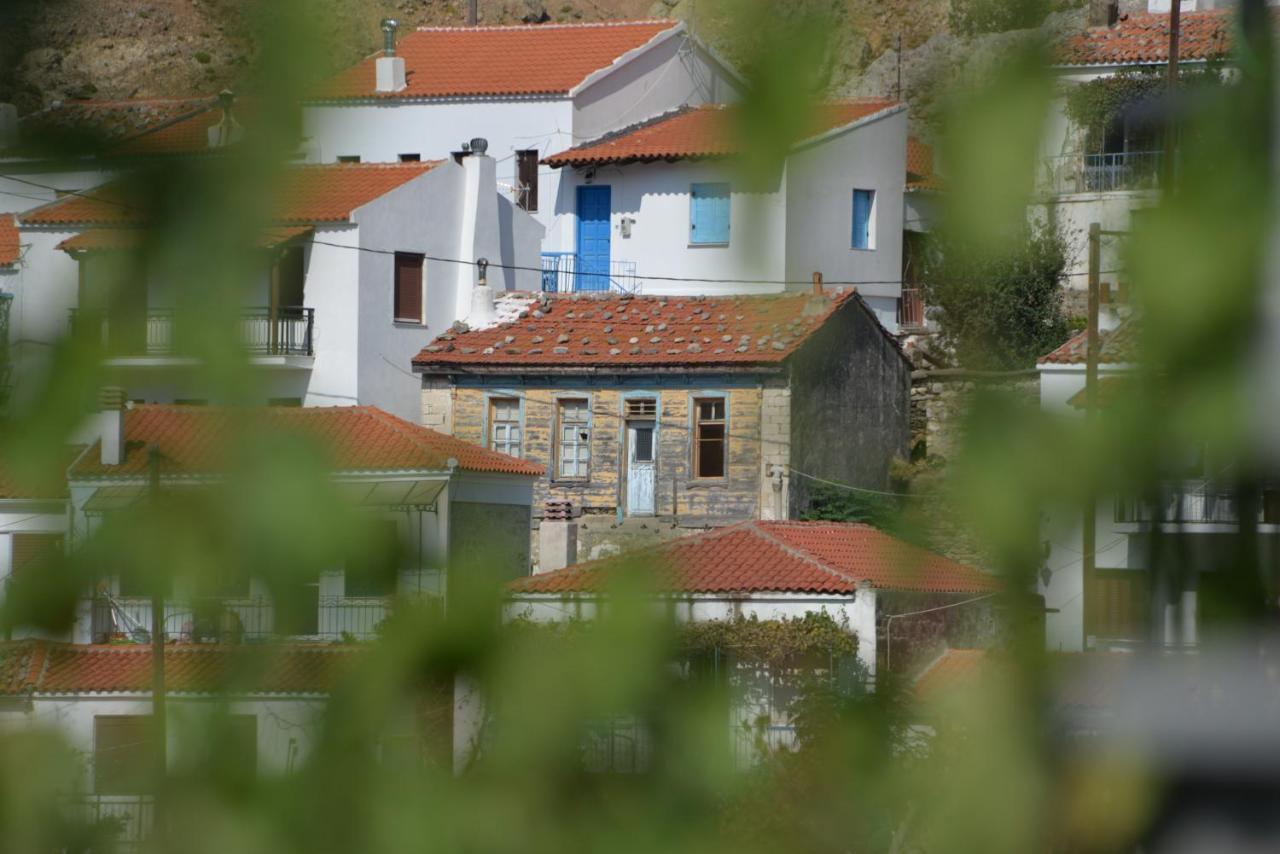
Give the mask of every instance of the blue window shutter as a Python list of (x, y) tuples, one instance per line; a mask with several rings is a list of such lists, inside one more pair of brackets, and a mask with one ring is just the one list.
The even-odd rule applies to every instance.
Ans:
[(730, 196), (729, 185), (724, 183), (696, 183), (691, 185), (691, 200), (690, 243), (699, 244), (728, 244), (730, 237)]
[(874, 196), (874, 191), (868, 190), (854, 189), (853, 194), (853, 206), (852, 247), (858, 249), (871, 249), (870, 241), (871, 220)]

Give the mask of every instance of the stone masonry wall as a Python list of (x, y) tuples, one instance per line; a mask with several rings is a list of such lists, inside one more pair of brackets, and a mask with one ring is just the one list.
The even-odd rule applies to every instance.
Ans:
[(969, 372), (953, 374), (929, 371), (915, 371), (912, 375), (911, 398), (911, 455), (913, 460), (927, 459), (944, 460), (952, 458), (963, 440), (964, 425), (975, 395), (983, 390), (1008, 394), (1034, 408), (1039, 406), (1039, 379), (1033, 372), (992, 376)]

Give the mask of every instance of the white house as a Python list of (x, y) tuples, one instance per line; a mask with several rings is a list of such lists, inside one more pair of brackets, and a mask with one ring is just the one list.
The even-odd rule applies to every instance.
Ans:
[[(1060, 92), (1050, 110), (1041, 149), (1040, 198), (1033, 207), (1033, 216), (1052, 216), (1063, 226), (1069, 241), (1069, 284), (1078, 294), (1086, 288), (1088, 224), (1098, 222), (1106, 232), (1122, 232), (1133, 229), (1138, 211), (1154, 206), (1163, 171), (1163, 128), (1150, 109), (1121, 110), (1107, 128), (1078, 128), (1067, 113), (1069, 92), (1092, 81), (1126, 74), (1160, 81), (1168, 62), (1169, 26), (1168, 3), (1153, 4), (1152, 13), (1125, 14), (1106, 25), (1090, 27), (1058, 44), (1054, 68)], [(1180, 25), (1179, 67), (1192, 71), (1226, 55), (1231, 48), (1234, 9), (1193, 10), (1184, 2)], [(1124, 284), (1121, 269), (1123, 241), (1107, 238), (1101, 246), (1101, 267), (1107, 292)]]
[[(239, 260), (258, 273), (243, 284), (237, 331), (259, 372), (261, 401), (307, 405), (375, 405), (403, 417), (413, 417), (419, 409), (417, 385), (405, 367), (422, 346), (459, 319), (471, 319), (479, 259), (488, 260), (487, 281), (494, 291), (538, 288), (537, 262), (543, 227), (496, 190), (494, 159), (475, 153), (461, 161), (289, 166), (282, 169), (267, 227)], [(147, 196), (124, 179), (20, 214), (17, 274), (0, 277), (0, 288), (11, 289), (10, 334), (15, 370), (21, 376), (34, 369), (71, 327), (103, 345), (110, 380), (144, 402), (207, 401), (209, 396), (181, 330), (205, 271), (152, 264), (172, 244), (149, 212)]]
[(795, 147), (772, 175), (744, 175), (735, 157), (747, 146), (736, 124), (736, 107), (715, 105), (683, 107), (551, 155), (545, 162), (563, 170), (557, 210), (576, 221), (575, 232), (548, 236), (547, 288), (558, 290), (639, 290), (648, 295), (762, 293), (809, 288), (812, 274), (820, 271), (831, 285), (855, 286), (886, 328), (896, 330), (901, 284), (907, 137), (906, 108), (888, 100), (831, 103), (817, 106), (811, 127), (797, 131)]
[(578, 24), (417, 29), (397, 41), (394, 26), (388, 28), (387, 48), (333, 78), (317, 95), (303, 102), (303, 131), (323, 162), (354, 160), (381, 162), (440, 158), (465, 151), (472, 137), (483, 137), (499, 164), (498, 183), (547, 227), (548, 246), (559, 247), (575, 233), (571, 206), (567, 214), (558, 173), (538, 166), (543, 157), (588, 139), (684, 105), (735, 101), (743, 85), (737, 75), (674, 20), (641, 20)]
[[(1226, 570), (1234, 566), (1241, 527), (1241, 496), (1232, 480), (1235, 467), (1208, 457), (1203, 448), (1189, 447), (1167, 466), (1168, 473), (1150, 496), (1106, 495), (1095, 504), (1093, 570), (1086, 586), (1082, 515), (1079, 502), (1045, 508), (1042, 531), (1047, 550), (1039, 587), (1046, 605), (1046, 642), (1050, 650), (1122, 649), (1153, 640), (1170, 648), (1194, 648), (1200, 643), (1201, 593), (1230, 582)], [(1097, 396), (1100, 420), (1121, 407), (1141, 383), (1160, 381), (1141, 365), (1140, 351), (1141, 322), (1132, 317), (1100, 333)], [(1042, 410), (1066, 418), (1079, 418), (1085, 413), (1085, 333), (1081, 333), (1038, 361)], [(1280, 488), (1264, 481), (1254, 495), (1260, 561), (1274, 563), (1280, 556)], [(1180, 556), (1174, 573), (1152, 550), (1158, 532), (1164, 554)]]
[[(681, 622), (748, 619), (770, 620), (797, 619), (808, 613), (825, 613), (855, 635), (857, 660), (868, 688), (874, 685), (877, 672), (905, 672), (924, 663), (968, 632), (968, 641), (989, 642), (996, 629), (989, 613), (1001, 586), (995, 577), (906, 543), (865, 524), (754, 520), (613, 557), (579, 564), (572, 563), (573, 532), (553, 540), (544, 530), (544, 541), (567, 544), (570, 566), (511, 581), (506, 608), (508, 617), (544, 622), (596, 618), (626, 573), (641, 573), (633, 587), (654, 596), (658, 612)], [(768, 743), (775, 748), (794, 744), (794, 730), (786, 705), (769, 703), (772, 693), (747, 692), (731, 709), (730, 733), (755, 737), (744, 724), (764, 716), (769, 720)], [(572, 520), (542, 523), (572, 528)], [(950, 620), (969, 608), (964, 620)]]

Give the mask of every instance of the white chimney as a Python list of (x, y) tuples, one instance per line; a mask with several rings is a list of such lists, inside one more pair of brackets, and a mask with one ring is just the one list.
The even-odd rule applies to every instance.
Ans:
[(536, 573), (550, 572), (577, 563), (577, 524), (573, 519), (572, 506), (569, 501), (557, 500), (548, 500), (544, 506), (544, 515), (539, 524), (539, 557)]
[(221, 108), (221, 117), (219, 121), (207, 129), (207, 140), (209, 148), (217, 148), (226, 146), (239, 141), (243, 135), (243, 128), (235, 119), (232, 112), (232, 106), (234, 102), (234, 94), (229, 90), (223, 90), (218, 95)]
[(122, 387), (108, 386), (99, 391), (101, 464), (106, 465), (118, 465), (123, 462), (125, 454), (125, 434), (124, 423), (125, 391)]
[(406, 72), (404, 59), (395, 54), (395, 40), (398, 23), (394, 18), (383, 19), (381, 26), (384, 34), (384, 54), (375, 60), (376, 92), (398, 92), (406, 87)]
[(479, 263), (487, 253), (500, 250), (498, 230), (498, 201), (495, 160), (487, 155), (487, 140), (477, 137), (464, 146), (469, 152), (461, 161), (463, 172), (459, 217), (460, 241), (456, 257), (464, 263), (458, 264), (455, 297), (456, 319), (465, 321), (473, 330), (496, 324), (492, 289), (488, 283), (486, 272)]

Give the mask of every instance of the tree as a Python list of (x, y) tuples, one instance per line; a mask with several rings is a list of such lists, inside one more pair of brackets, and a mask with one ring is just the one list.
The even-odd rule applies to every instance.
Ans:
[(942, 344), (953, 352), (960, 365), (971, 368), (1003, 370), (1033, 367), (1037, 357), (1062, 343), (1069, 331), (1062, 298), (1068, 252), (1060, 227), (1051, 222), (1027, 224), (1008, 241), (1009, 251), (997, 254), (978, 253), (943, 233), (924, 263), (924, 290), (927, 303), (933, 308), (940, 327)]

